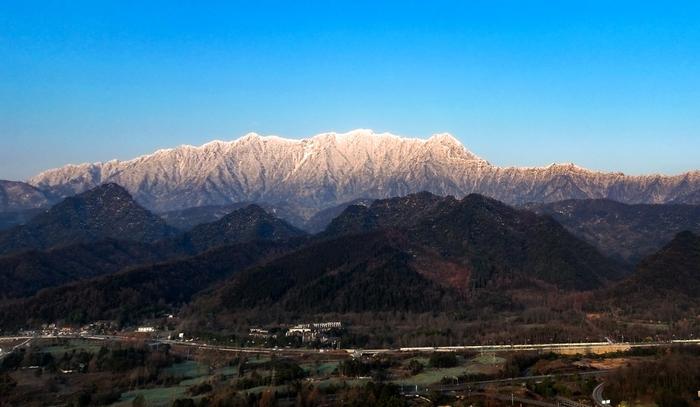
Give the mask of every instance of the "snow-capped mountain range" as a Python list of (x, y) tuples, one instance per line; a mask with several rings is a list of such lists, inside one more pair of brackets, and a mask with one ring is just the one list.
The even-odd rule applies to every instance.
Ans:
[(498, 167), (475, 155), (449, 134), (436, 134), (427, 139), (408, 138), (361, 129), (345, 133), (324, 133), (305, 139), (288, 139), (251, 133), (233, 141), (213, 141), (198, 147), (185, 145), (124, 161), (71, 165), (45, 171), (29, 179), (28, 183), (54, 197), (70, 196), (107, 182), (114, 182), (126, 188), (143, 206), (158, 212), (207, 205), (221, 205), (244, 201), (273, 203), (293, 209), (298, 215), (307, 218), (322, 209), (360, 198), (383, 198), (423, 191), (460, 197), (474, 191), (511, 204), (531, 202), (549, 202), (574, 198), (607, 198), (627, 203), (662, 203), (695, 200), (700, 189), (700, 170), (674, 176), (627, 176), (621, 173), (594, 172), (571, 164), (557, 164), (536, 168)]

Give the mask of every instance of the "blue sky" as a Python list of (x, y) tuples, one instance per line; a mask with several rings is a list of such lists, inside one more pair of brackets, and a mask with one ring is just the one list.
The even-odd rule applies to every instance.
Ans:
[(588, 1), (428, 1), (277, 2), (269, 1), (227, 2), (119, 1), (114, 3), (86, 1), (40, 2), (4, 0), (0, 5), (0, 179), (23, 179), (43, 169), (67, 163), (129, 158), (164, 147), (203, 143), (212, 139), (232, 139), (251, 131), (299, 138), (325, 131), (345, 131), (360, 127), (418, 137), (448, 131), (473, 151), (497, 165), (544, 165), (554, 162), (573, 162), (589, 168), (633, 173), (674, 173), (700, 168), (700, 2)]

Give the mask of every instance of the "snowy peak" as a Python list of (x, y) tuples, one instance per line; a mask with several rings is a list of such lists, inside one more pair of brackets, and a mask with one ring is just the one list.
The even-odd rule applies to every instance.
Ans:
[(236, 149), (251, 149), (285, 147), (304, 150), (327, 151), (334, 149), (345, 152), (350, 150), (373, 151), (380, 150), (384, 152), (392, 150), (401, 150), (406, 147), (414, 149), (421, 147), (425, 150), (441, 147), (451, 151), (458, 151), (462, 154), (464, 159), (482, 161), (479, 157), (469, 151), (454, 137), (448, 133), (435, 134), (427, 139), (408, 138), (389, 133), (377, 133), (369, 129), (357, 129), (344, 133), (328, 132), (319, 134), (309, 138), (292, 139), (271, 135), (265, 136), (252, 132), (232, 141), (213, 140), (200, 146), (184, 145), (173, 148), (160, 149), (155, 152), (124, 161), (114, 160), (103, 162), (76, 164), (69, 164), (63, 167), (47, 170), (29, 179), (29, 184), (36, 185), (49, 179), (58, 181), (57, 177), (63, 177), (71, 179), (79, 179), (88, 182), (94, 177), (99, 177), (101, 169), (119, 166), (127, 166), (159, 159), (188, 155), (206, 156), (213, 154), (224, 154)]
[(508, 203), (545, 202), (575, 198), (607, 198), (632, 203), (663, 203), (689, 196), (700, 189), (700, 171), (672, 177), (656, 176), (627, 177), (622, 174), (590, 171), (571, 164), (557, 164), (538, 168), (497, 167), (467, 150), (456, 138), (447, 133), (435, 134), (426, 139), (402, 137), (391, 133), (378, 133), (368, 129), (358, 129), (344, 133), (329, 132), (302, 139), (290, 139), (251, 133), (232, 141), (215, 140), (197, 147), (188, 145), (162, 150), (126, 161), (73, 165), (46, 171), (30, 179), (30, 184), (55, 196), (69, 196), (108, 182), (120, 184), (141, 204), (152, 210), (165, 211), (208, 205), (227, 205), (239, 202), (256, 202), (283, 206), (301, 218), (308, 219), (320, 210), (362, 198), (384, 198), (425, 191), (440, 195), (464, 196), (470, 193), (480, 193)]

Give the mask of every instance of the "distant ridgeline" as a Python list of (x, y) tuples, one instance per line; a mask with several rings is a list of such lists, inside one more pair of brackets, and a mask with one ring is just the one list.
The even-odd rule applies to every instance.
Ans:
[(533, 202), (553, 202), (568, 199), (593, 199), (606, 198), (625, 203), (700, 203), (700, 172), (696, 171), (674, 176), (628, 176), (618, 173), (595, 172), (569, 164), (555, 164), (537, 168), (497, 167), (470, 152), (450, 134), (438, 134), (426, 139), (405, 138), (387, 133), (376, 134), (370, 130), (356, 130), (344, 134), (325, 133), (301, 140), (251, 134), (233, 141), (214, 141), (198, 147), (186, 146), (163, 150), (131, 160), (67, 166), (46, 171), (31, 178), (26, 185), (0, 185), (0, 212), (15, 211), (43, 206), (60, 198), (82, 192), (104, 183), (114, 182), (128, 190), (141, 205), (155, 212), (166, 212), (196, 207), (229, 205), (245, 202), (271, 205), (297, 226), (322, 210), (359, 199), (380, 199), (426, 191), (442, 196), (453, 195), (457, 197), (478, 193), (515, 205)]

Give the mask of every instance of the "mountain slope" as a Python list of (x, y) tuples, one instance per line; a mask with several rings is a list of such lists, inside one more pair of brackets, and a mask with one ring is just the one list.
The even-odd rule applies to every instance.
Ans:
[(282, 220), (271, 215), (258, 205), (252, 204), (243, 208), (235, 210), (217, 221), (196, 226), (184, 235), (183, 241), (197, 252), (213, 247), (253, 241), (278, 240), (284, 240), (305, 235), (305, 233)]
[(327, 226), (347, 208), (354, 205), (363, 206), (369, 206), (373, 201), (373, 199), (365, 198), (355, 199), (355, 200), (321, 210), (315, 214), (302, 225), (303, 229), (311, 233), (319, 233), (326, 229)]
[(299, 314), (338, 312), (393, 311), (421, 312), (455, 310), (463, 303), (456, 290), (436, 282), (418, 273), (411, 263), (413, 256), (408, 252), (406, 240), (399, 235), (385, 232), (378, 232), (355, 236), (347, 236), (318, 243), (301, 249), (257, 268), (253, 268), (235, 276), (219, 288), (201, 295), (191, 308), (198, 316), (215, 312), (222, 315), (243, 310), (260, 309)]
[(689, 315), (696, 315), (700, 310), (700, 299), (698, 295), (700, 288), (700, 236), (687, 231), (679, 233), (670, 243), (656, 253), (645, 258), (638, 266), (635, 272), (616, 286), (605, 292), (601, 297), (614, 307), (622, 310), (626, 314), (646, 319), (663, 320), (674, 319)]
[(0, 231), (11, 229), (13, 227), (25, 224), (38, 215), (44, 212), (47, 209), (41, 208), (34, 209), (30, 209), (14, 212), (0, 212)]
[[(370, 206), (349, 206), (320, 236), (295, 238), (302, 233), (254, 205), (235, 211), (216, 222), (195, 227), (187, 234), (153, 244), (169, 253), (188, 244), (190, 253), (215, 245), (224, 245), (191, 258), (149, 266), (139, 267), (43, 290), (27, 298), (8, 301), (0, 310), (0, 324), (7, 326), (62, 320), (81, 322), (97, 319), (133, 320), (187, 305), (192, 321), (199, 323), (214, 315), (226, 318), (240, 312), (251, 312), (272, 317), (290, 312), (298, 316), (332, 312), (437, 312), (460, 313), (466, 310), (516, 310), (523, 305), (518, 294), (572, 292), (598, 288), (619, 277), (621, 270), (589, 245), (577, 239), (550, 218), (515, 209), (497, 201), (473, 194), (461, 199), (420, 193), (398, 198), (374, 201)], [(77, 278), (89, 277), (89, 272), (79, 268)], [(38, 274), (51, 284), (50, 276)], [(111, 272), (109, 263), (103, 270)], [(197, 301), (189, 304), (195, 294)], [(122, 261), (118, 253), (115, 262)]]
[(355, 205), (349, 206), (327, 226), (322, 235), (327, 236), (336, 236), (355, 233), (360, 233), (383, 228), (403, 228), (423, 222), (429, 222), (447, 208), (452, 208), (459, 202), (454, 197), (450, 196), (444, 198), (428, 192), (421, 192), (405, 196), (373, 201), (371, 205)]
[(368, 207), (360, 205), (350, 206), (321, 233), (299, 250), (233, 276), (218, 288), (198, 295), (190, 310), (189, 319), (225, 325), (239, 313), (262, 319), (285, 314), (309, 317), (325, 313), (398, 312), (463, 312), (469, 309), (513, 310), (519, 307), (516, 294), (530, 292), (543, 293), (559, 291), (568, 292), (599, 288), (620, 277), (622, 270), (619, 265), (603, 257), (591, 246), (577, 239), (550, 218), (511, 208), (497, 201), (477, 195), (470, 195), (461, 200), (450, 197), (444, 198), (428, 193), (418, 193), (399, 198), (375, 201)]
[(369, 207), (351, 206), (330, 224), (321, 236), (332, 237), (391, 228), (401, 228), (414, 242), (437, 251), (443, 258), (458, 259), (472, 270), (471, 284), (475, 286), (483, 285), (497, 277), (520, 274), (539, 279), (563, 288), (589, 289), (601, 286), (607, 281), (619, 278), (626, 271), (620, 265), (605, 258), (591, 246), (573, 236), (551, 218), (538, 216), (528, 211), (517, 210), (497, 201), (473, 193), (461, 200), (450, 197), (443, 198), (427, 193), (419, 193), (404, 197), (376, 201)]
[(116, 272), (126, 267), (146, 264), (161, 261), (173, 256), (170, 252), (155, 245), (136, 242), (109, 240), (104, 240), (99, 242), (89, 243), (83, 243), (61, 247), (43, 252), (34, 250), (7, 256), (0, 257), (0, 300), (29, 296), (44, 288), (61, 285), (79, 280)]
[(62, 196), (69, 196), (103, 183), (114, 182), (124, 186), (145, 207), (159, 212), (205, 205), (225, 205), (238, 202), (285, 203), (295, 215), (307, 219), (320, 210), (361, 198), (386, 198), (426, 190), (442, 196), (453, 195), (460, 197), (475, 192), (512, 204), (559, 201), (564, 199), (607, 198), (629, 203), (661, 203), (683, 198), (687, 193), (700, 189), (700, 171), (673, 176), (627, 176), (617, 173), (603, 173), (586, 170), (571, 164), (554, 165), (538, 168), (503, 168), (494, 166), (468, 151), (452, 136), (445, 134), (435, 135), (426, 140), (405, 138), (386, 133), (376, 134), (369, 130), (356, 130), (345, 134), (325, 133), (301, 141), (250, 134), (232, 142), (214, 141), (200, 147), (186, 146), (163, 150), (127, 161), (74, 165), (46, 171), (28, 181), (37, 188)]
[(35, 217), (26, 224), (0, 233), (0, 254), (29, 249), (45, 249), (53, 246), (92, 241), (109, 238), (128, 241), (151, 242), (176, 235), (176, 231), (165, 224), (163, 220), (136, 204), (126, 190), (116, 184), (111, 183), (102, 185), (81, 194), (67, 198), (47, 211)]
[(43, 192), (33, 186), (26, 183), (14, 181), (0, 180), (0, 213), (5, 212), (19, 212), (27, 210), (37, 209), (47, 207), (54, 201)]
[(683, 193), (672, 202), (676, 204), (683, 204), (683, 203), (687, 204), (700, 205), (700, 189), (697, 190)]
[(122, 322), (134, 322), (144, 317), (153, 317), (187, 303), (194, 294), (207, 288), (212, 284), (269, 257), (273, 257), (295, 246), (282, 242), (252, 242), (215, 249), (190, 258), (129, 269), (117, 273), (45, 289), (30, 297), (12, 301), (0, 306), (0, 327), (7, 328), (37, 325), (43, 322), (60, 321), (74, 323), (82, 323), (95, 320), (110, 319)]
[[(0, 299), (4, 299), (28, 296), (43, 288), (51, 287), (97, 276), (114, 273), (128, 266), (137, 266), (200, 253), (214, 247), (258, 241), (283, 240), (304, 235), (304, 233), (267, 213), (259, 206), (252, 205), (235, 211), (218, 221), (200, 225), (184, 235), (152, 242), (137, 242), (125, 240), (116, 240), (95, 234), (95, 241), (86, 241), (75, 244), (70, 244), (83, 230), (70, 234), (68, 239), (56, 241), (57, 247), (48, 251), (32, 250), (0, 256), (0, 287), (4, 287), (0, 295)], [(110, 197), (100, 216), (106, 218), (113, 217), (117, 214), (108, 212), (115, 207), (109, 203)], [(53, 211), (54, 215), (64, 211)]]
[(243, 208), (251, 204), (248, 202), (241, 202), (228, 205), (215, 205), (201, 206), (164, 212), (158, 215), (170, 225), (180, 230), (187, 231), (198, 225), (217, 221), (235, 210)]
[(568, 200), (555, 203), (529, 206), (534, 212), (551, 216), (574, 234), (593, 244), (606, 254), (628, 262), (634, 263), (660, 249), (678, 233), (685, 230), (700, 233), (700, 206), (692, 205), (651, 205), (643, 204), (629, 205), (609, 200)]
[(305, 230), (314, 231), (306, 228), (305, 221), (293, 213), (286, 207), (282, 205), (273, 205), (266, 203), (238, 202), (233, 204), (223, 205), (216, 205), (200, 206), (164, 212), (157, 214), (162, 218), (170, 225), (180, 230), (187, 231), (198, 225), (215, 222), (232, 212), (238, 209), (244, 208), (252, 204), (256, 204), (272, 215), (284, 220), (293, 226)]

